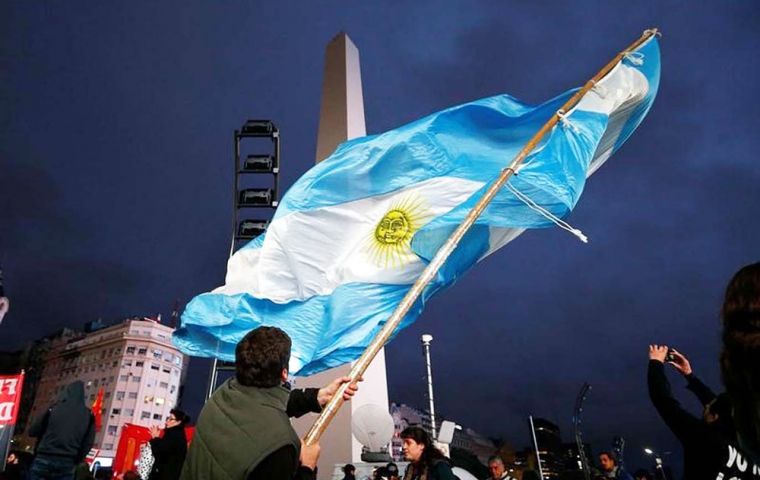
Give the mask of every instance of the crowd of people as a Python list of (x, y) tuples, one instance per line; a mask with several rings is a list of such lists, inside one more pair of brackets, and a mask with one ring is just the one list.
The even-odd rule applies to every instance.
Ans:
[[(172, 410), (162, 433), (157, 427), (151, 429), (150, 448), (154, 459), (147, 480), (314, 480), (320, 451), (319, 444), (303, 444), (288, 419), (310, 412), (319, 412), (350, 378), (339, 378), (322, 388), (292, 389), (287, 385), (291, 340), (282, 330), (274, 327), (260, 327), (249, 332), (236, 346), (235, 376), (220, 386), (201, 410), (189, 448), (184, 428), (190, 417), (180, 410)], [(682, 444), (684, 453), (684, 479), (760, 479), (760, 262), (740, 269), (729, 282), (722, 309), (722, 346), (720, 365), (725, 391), (717, 395), (697, 377), (686, 355), (666, 345), (649, 345), (647, 379), (651, 401), (663, 420)], [(14, 453), (9, 456), (4, 479), (66, 480), (75, 478), (93, 442), (95, 433), (94, 417), (84, 401), (84, 385), (77, 380), (66, 387), (52, 406), (31, 424), (28, 433), (38, 439), (34, 458), (27, 472)], [(392, 480), (455, 480), (451, 462), (436, 446), (426, 430), (416, 425), (402, 430), (403, 453), (409, 464), (402, 475), (395, 464), (388, 464), (375, 476)], [(701, 416), (690, 413), (674, 398), (665, 371), (665, 365), (671, 365), (686, 379), (686, 386), (704, 406)], [(634, 480), (609, 451), (599, 454), (599, 479)], [(488, 460), (489, 480), (512, 480), (501, 457), (495, 456)], [(344, 400), (350, 400), (359, 387), (351, 383), (343, 390)], [(355, 480), (355, 470), (351, 464), (344, 467), (344, 480)], [(635, 473), (636, 480), (647, 480), (653, 478), (647, 471)], [(123, 479), (141, 478), (136, 472), (128, 472)], [(654, 475), (663, 477), (659, 469)]]

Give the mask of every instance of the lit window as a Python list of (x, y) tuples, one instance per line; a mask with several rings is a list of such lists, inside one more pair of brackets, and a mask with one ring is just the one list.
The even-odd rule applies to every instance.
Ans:
[(165, 403), (165, 399), (162, 397), (156, 397), (155, 400), (155, 405), (159, 406), (164, 404)]
[(145, 396), (144, 399), (144, 403), (151, 403), (153, 401), (154, 397), (152, 396)]

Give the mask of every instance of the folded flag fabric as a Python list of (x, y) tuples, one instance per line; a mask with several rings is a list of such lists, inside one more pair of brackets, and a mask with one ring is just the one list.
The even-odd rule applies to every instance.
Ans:
[[(186, 307), (173, 341), (185, 354), (233, 360), (235, 344), (250, 330), (261, 325), (278, 326), (293, 338), (290, 373), (307, 375), (357, 359), (430, 260), (489, 185), (535, 133), (577, 90), (571, 90), (538, 106), (528, 105), (504, 94), (449, 108), (388, 132), (345, 142), (328, 158), (305, 173), (284, 196), (265, 234), (245, 245), (229, 259), (225, 285), (195, 297)], [(505, 245), (525, 229), (550, 226), (549, 216), (564, 217), (575, 205), (589, 176), (611, 156), (640, 124), (653, 102), (658, 88), (660, 72), (659, 47), (654, 36), (624, 58), (550, 131), (491, 203), (402, 322), (397, 332), (418, 318), (427, 299), (448, 286), (479, 261)]]

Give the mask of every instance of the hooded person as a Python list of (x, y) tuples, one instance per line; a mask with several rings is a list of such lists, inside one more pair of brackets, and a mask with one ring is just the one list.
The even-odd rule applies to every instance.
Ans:
[(75, 466), (84, 459), (92, 446), (95, 434), (95, 424), (94, 417), (84, 400), (84, 384), (80, 381), (74, 381), (66, 386), (60, 393), (55, 403), (44, 413), (35, 419), (29, 428), (29, 435), (38, 439), (34, 458), (30, 470), (29, 479), (34, 480), (52, 478), (65, 480), (73, 478)]

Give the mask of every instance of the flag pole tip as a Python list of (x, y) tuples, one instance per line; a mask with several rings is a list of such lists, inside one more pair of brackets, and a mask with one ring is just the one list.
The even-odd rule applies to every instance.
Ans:
[(662, 35), (661, 31), (656, 27), (655, 27), (644, 30), (643, 34), (648, 36), (652, 36), (661, 37)]

